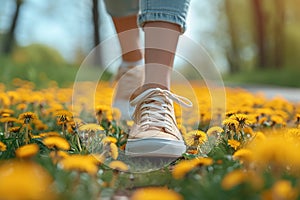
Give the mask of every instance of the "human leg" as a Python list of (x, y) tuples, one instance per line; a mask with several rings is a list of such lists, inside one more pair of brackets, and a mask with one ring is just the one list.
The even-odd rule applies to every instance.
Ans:
[[(140, 40), (140, 32), (137, 25), (137, 15), (133, 15), (129, 16), (117, 17), (112, 17), (116, 31), (119, 37), (119, 40), (122, 51), (122, 57), (123, 61), (130, 62), (135, 62), (140, 60), (143, 58), (141, 49)], [(121, 33), (125, 32), (126, 31), (130, 31), (130, 34), (122, 35)], [(132, 50), (130, 51), (128, 53), (128, 50)]]
[[(140, 60), (143, 58), (141, 49), (140, 40), (140, 33), (139, 28), (137, 24), (137, 17), (139, 9), (139, 0), (105, 0), (106, 10), (111, 15), (115, 28), (116, 32), (117, 32), (120, 45), (122, 52), (122, 57), (123, 61), (128, 62), (135, 62)], [(121, 34), (128, 31), (128, 34)]]
[(122, 53), (122, 61), (117, 73), (115, 80), (117, 81), (117, 85), (115, 90), (113, 102), (113, 106), (119, 109), (122, 114), (121, 118), (125, 120), (129, 120), (131, 113), (129, 103), (129, 99), (134, 90), (135, 90), (142, 85), (144, 78), (144, 68), (141, 66), (144, 64), (140, 41), (140, 33), (139, 28), (137, 24), (137, 17), (139, 6), (139, 0), (106, 0), (106, 7), (109, 14), (111, 15), (119, 41)]
[(170, 89), (171, 73), (174, 61), (174, 58), (178, 40), (180, 33), (180, 29), (179, 25), (173, 23), (160, 21), (156, 21), (154, 22), (149, 22), (145, 23), (144, 27), (145, 35), (145, 61), (146, 65), (145, 72), (145, 85), (151, 85), (165, 89)]
[(135, 106), (134, 118), (135, 124), (129, 134), (129, 138), (126, 147), (126, 154), (133, 156), (174, 157), (179, 157), (184, 152), (186, 148), (180, 132), (177, 127), (173, 106), (173, 101), (186, 106), (191, 106), (191, 102), (186, 98), (173, 94), (169, 91), (170, 85), (171, 72), (173, 65), (175, 53), (179, 36), (185, 29), (185, 20), (189, 1), (179, 0), (141, 0), (141, 14), (139, 17), (139, 21), (142, 26), (145, 33), (145, 81), (143, 86), (132, 96), (131, 105)]

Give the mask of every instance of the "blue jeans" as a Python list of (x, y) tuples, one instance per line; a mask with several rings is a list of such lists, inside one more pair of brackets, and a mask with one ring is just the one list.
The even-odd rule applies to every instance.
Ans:
[(105, 0), (106, 7), (107, 11), (111, 16), (116, 17), (120, 17), (139, 14), (138, 20), (138, 24), (141, 28), (146, 22), (153, 21), (162, 21), (177, 24), (181, 27), (182, 34), (186, 29), (186, 18), (188, 10), (190, 0), (141, 0), (139, 3), (139, 0)]

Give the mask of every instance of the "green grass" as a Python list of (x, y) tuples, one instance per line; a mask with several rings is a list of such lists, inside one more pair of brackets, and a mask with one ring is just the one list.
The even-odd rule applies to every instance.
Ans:
[(16, 63), (8, 58), (1, 58), (1, 69), (0, 80), (8, 86), (9, 86), (14, 78), (18, 78), (30, 81), (36, 84), (36, 86), (40, 88), (42, 87), (46, 87), (50, 80), (55, 81), (61, 86), (65, 86), (74, 80), (77, 71), (77, 67), (67, 64), (61, 64), (47, 63), (43, 64), (39, 63)]
[(300, 83), (299, 79), (300, 73), (300, 69), (294, 69), (284, 68), (286, 69), (279, 70), (275, 69), (271, 70), (254, 70), (245, 72), (241, 72), (236, 74), (227, 74), (223, 76), (225, 83), (227, 83), (232, 84), (230, 83), (239, 84), (257, 84), (282, 86), (291, 87), (300, 87)]
[[(73, 84), (76, 79), (77, 73), (80, 67), (80, 64), (71, 64), (64, 62), (54, 62), (47, 60), (44, 62), (39, 61), (27, 62), (20, 62), (16, 61), (10, 57), (6, 57), (2, 56), (0, 59), (0, 69), (1, 67), (0, 76), (0, 82), (4, 83), (8, 88), (13, 88), (12, 82), (14, 78), (19, 78), (23, 80), (28, 80), (35, 84), (37, 89), (43, 88), (47, 88), (51, 82), (55, 81), (60, 87), (67, 87)], [(94, 67), (89, 67), (89, 70), (81, 77), (85, 80), (90, 80), (90, 77), (98, 78), (99, 70)], [(105, 71), (104, 75), (102, 76), (102, 80), (109, 80), (111, 76), (110, 72)]]

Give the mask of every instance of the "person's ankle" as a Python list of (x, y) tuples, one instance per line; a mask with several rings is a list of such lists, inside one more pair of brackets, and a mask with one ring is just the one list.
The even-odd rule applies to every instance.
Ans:
[(124, 68), (133, 67), (139, 66), (144, 64), (144, 60), (143, 58), (138, 60), (132, 61), (123, 60), (120, 66), (120, 68)]
[(130, 100), (132, 100), (139, 95), (145, 91), (152, 88), (159, 88), (163, 90), (168, 90), (170, 89), (165, 86), (160, 84), (154, 83), (147, 83), (149, 84), (145, 84), (140, 87), (136, 90), (134, 91), (130, 98)]

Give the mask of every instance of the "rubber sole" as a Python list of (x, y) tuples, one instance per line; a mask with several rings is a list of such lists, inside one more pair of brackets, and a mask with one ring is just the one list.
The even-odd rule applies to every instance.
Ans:
[(186, 147), (183, 141), (178, 141), (165, 139), (155, 138), (146, 138), (142, 139), (128, 139), (126, 146), (125, 153), (126, 156), (135, 157), (152, 157), (171, 158), (177, 158), (181, 156), (186, 150)]

